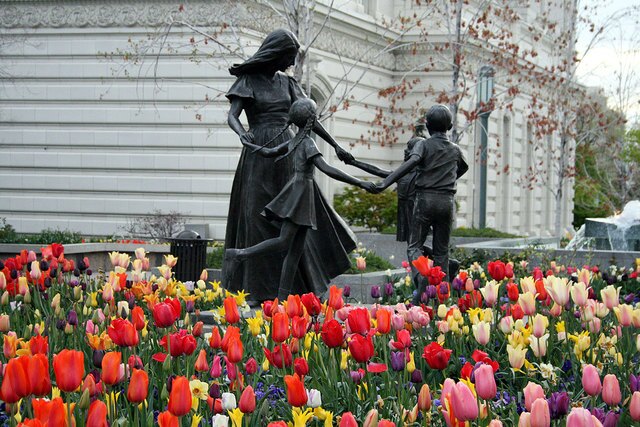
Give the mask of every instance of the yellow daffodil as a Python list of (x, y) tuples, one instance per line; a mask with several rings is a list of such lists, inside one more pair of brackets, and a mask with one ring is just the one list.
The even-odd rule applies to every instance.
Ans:
[(303, 411), (301, 409), (296, 407), (292, 409), (293, 424), (294, 422), (293, 427), (305, 427), (307, 423), (314, 416), (313, 411), (310, 407)]
[(247, 318), (246, 320), (250, 332), (254, 337), (260, 334), (263, 322), (261, 319), (255, 318)]
[(189, 383), (192, 395), (192, 407), (196, 412), (198, 409), (200, 399), (201, 400), (207, 400), (208, 396), (208, 392), (209, 386), (206, 382), (201, 381), (197, 379), (192, 379)]
[(484, 315), (484, 311), (480, 308), (469, 308), (467, 311), (469, 318), (470, 323), (473, 325), (477, 324), (479, 321), (483, 320)]
[(236, 408), (232, 410), (227, 411), (232, 422), (232, 427), (242, 427), (242, 420), (244, 415), (239, 408)]
[(569, 334), (568, 337), (569, 339), (574, 342), (574, 352), (579, 360), (582, 360), (583, 353), (588, 350), (591, 344), (591, 339), (589, 331), (584, 331), (577, 335)]
[(409, 354), (409, 360), (406, 365), (406, 369), (409, 373), (413, 373), (414, 370), (415, 372), (416, 366), (414, 358), (414, 354), (415, 353), (411, 352)]

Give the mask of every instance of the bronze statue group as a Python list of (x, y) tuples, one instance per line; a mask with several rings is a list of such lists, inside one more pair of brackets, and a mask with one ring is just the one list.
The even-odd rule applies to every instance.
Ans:
[[(275, 298), (284, 299), (291, 293), (302, 294), (310, 291), (320, 296), (326, 292), (330, 280), (350, 268), (350, 253), (356, 248), (355, 236), (322, 195), (313, 177), (316, 168), (333, 178), (373, 193), (381, 192), (394, 183), (398, 183), (398, 240), (407, 241), (409, 263), (421, 255), (429, 231), (433, 232), (433, 260), (447, 275), (449, 267), (448, 251), (452, 224), (454, 219), (456, 180), (469, 169), (460, 148), (449, 140), (446, 133), (452, 127), (452, 115), (445, 105), (433, 105), (426, 114), (423, 122), (431, 137), (424, 138), (419, 125), (407, 145), (403, 163), (394, 171), (387, 171), (357, 160), (338, 145), (317, 120), (315, 103), (306, 96), (296, 81), (282, 72), (293, 64), (300, 46), (294, 34), (282, 28), (269, 34), (255, 54), (243, 63), (232, 67), (229, 72), (238, 78), (226, 95), (231, 103), (228, 124), (240, 138), (243, 147), (232, 188), (225, 241), (225, 255), (223, 267), (223, 286), (232, 291), (245, 290), (253, 301), (259, 302)], [(328, 164), (310, 136), (311, 131), (333, 146), (340, 161), (385, 179), (377, 184), (357, 179)], [(426, 285), (414, 268), (413, 277), (418, 287), (413, 303), (418, 303)], [(247, 131), (240, 122), (240, 115), (244, 110), (249, 126)], [(295, 136), (289, 127), (293, 124), (299, 129)]]

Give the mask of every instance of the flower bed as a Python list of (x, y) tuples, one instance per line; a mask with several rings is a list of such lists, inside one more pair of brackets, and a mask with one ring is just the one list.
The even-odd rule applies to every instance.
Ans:
[[(114, 251), (111, 256), (112, 271), (94, 274), (87, 258), (76, 263), (65, 258), (62, 245), (50, 245), (37, 253), (24, 251), (0, 264), (1, 311), (0, 324), (3, 340), (0, 422), (11, 424), (60, 426), (71, 420), (80, 426), (135, 425), (294, 426), (419, 426), (512, 425), (519, 419), (521, 425), (624, 426), (640, 420), (640, 370), (638, 366), (640, 308), (637, 304), (638, 265), (632, 270), (563, 267), (552, 263), (545, 270), (493, 261), (485, 268), (477, 264), (461, 272), (451, 283), (441, 282), (443, 274), (424, 257), (415, 264), (429, 284), (419, 307), (403, 303), (384, 305), (393, 298), (410, 298), (412, 283), (402, 276), (380, 293), (381, 304), (363, 306), (346, 304), (341, 290), (333, 286), (326, 302), (311, 294), (290, 296), (285, 302), (267, 301), (259, 311), (249, 312), (244, 294), (230, 294), (204, 276), (196, 283), (174, 281), (171, 269), (177, 259), (167, 255), (157, 277), (151, 275), (148, 257), (143, 249), (135, 251), (135, 258)], [(200, 310), (213, 309), (215, 323), (209, 332), (198, 318)]]

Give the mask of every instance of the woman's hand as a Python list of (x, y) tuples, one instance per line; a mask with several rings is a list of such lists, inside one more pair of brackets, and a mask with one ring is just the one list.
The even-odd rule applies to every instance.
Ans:
[(355, 160), (352, 154), (351, 154), (339, 146), (336, 146), (335, 150), (336, 154), (341, 161), (347, 164), (350, 164)]
[(252, 132), (251, 131), (247, 131), (240, 136), (240, 140), (243, 145), (246, 145), (247, 143), (252, 144), (254, 143), (254, 136)]

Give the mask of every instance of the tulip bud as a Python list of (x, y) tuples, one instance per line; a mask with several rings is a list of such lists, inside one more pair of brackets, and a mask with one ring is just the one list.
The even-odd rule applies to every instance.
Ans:
[(11, 329), (10, 324), (10, 318), (8, 314), (3, 314), (1, 315), (0, 316), (0, 332), (5, 333), (9, 331)]
[(88, 388), (85, 388), (78, 403), (78, 407), (83, 410), (88, 409), (91, 402), (90, 401), (90, 392)]
[(162, 368), (164, 372), (170, 372), (171, 370), (171, 358), (172, 358), (170, 354), (169, 353), (163, 363), (163, 368)]
[(222, 406), (223, 410), (228, 411), (235, 409), (237, 406), (235, 394), (226, 392), (222, 394)]
[(5, 274), (4, 273), (0, 271), (0, 290), (5, 290), (6, 288), (7, 283)]
[(431, 396), (429, 387), (425, 382), (422, 386), (419, 392), (418, 399), (418, 409), (421, 411), (426, 412), (430, 410), (431, 406)]
[(373, 408), (367, 414), (363, 423), (362, 427), (377, 427), (378, 425), (378, 417), (379, 415), (377, 409)]
[(9, 293), (6, 291), (5, 290), (0, 299), (0, 304), (4, 305), (8, 305), (9, 301)]

